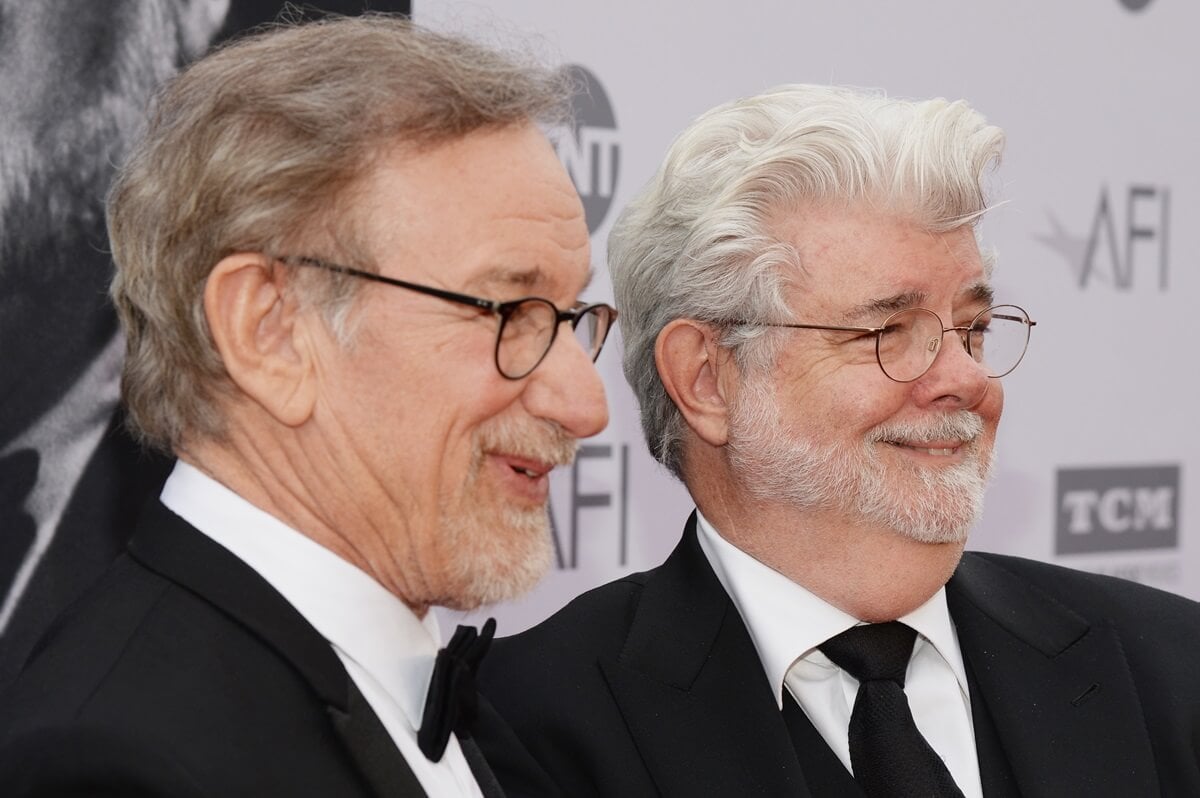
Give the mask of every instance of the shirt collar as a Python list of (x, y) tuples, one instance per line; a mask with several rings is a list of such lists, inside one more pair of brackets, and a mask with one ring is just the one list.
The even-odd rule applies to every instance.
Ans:
[[(781, 708), (785, 677), (796, 661), (813, 654), (819, 644), (861, 622), (726, 541), (698, 510), (698, 541), (718, 578), (738, 610), (755, 646), (778, 704)], [(965, 696), (969, 693), (961, 652), (949, 613), (943, 586), (921, 606), (899, 619), (919, 632), (918, 645), (927, 640), (951, 667)]]
[(179, 460), (159, 496), (164, 505), (254, 569), (282, 595), (344, 657), (354, 661), (372, 677), (397, 704), (414, 729), (419, 728), (440, 637), (436, 614), (428, 611), (421, 620), (402, 601), (359, 568), (254, 505), (194, 467)]

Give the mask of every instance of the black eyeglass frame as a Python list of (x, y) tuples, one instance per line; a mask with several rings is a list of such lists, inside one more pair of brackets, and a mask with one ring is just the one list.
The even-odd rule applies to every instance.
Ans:
[[(510, 380), (519, 380), (529, 375), (545, 358), (554, 344), (559, 328), (563, 322), (569, 322), (574, 331), (587, 314), (603, 307), (607, 323), (598, 341), (594, 343), (593, 363), (598, 357), (618, 315), (617, 309), (605, 303), (582, 304), (567, 310), (561, 310), (550, 300), (542, 297), (530, 296), (502, 302), (410, 282), (307, 256), (282, 256), (275, 259), (286, 265), (315, 267), (327, 271), (381, 283), (435, 297), (447, 301), (477, 308), (499, 316), (494, 353), (494, 363), (501, 376)], [(520, 374), (512, 375), (505, 372), (500, 363), (500, 351), (505, 325), (518, 307), (529, 302), (540, 302), (552, 308), (556, 319), (544, 351), (529, 368)]]
[[(959, 338), (965, 350), (974, 358), (974, 354), (971, 347), (970, 332), (981, 317), (991, 313), (992, 317), (1021, 323), (1026, 326), (1026, 335), (1025, 346), (1014, 364), (1002, 374), (988, 375), (988, 379), (998, 379), (1011, 373), (1021, 362), (1028, 347), (1030, 330), (1038, 324), (1018, 305), (1004, 304), (992, 306), (978, 313), (968, 325), (945, 327), (937, 313), (927, 308), (918, 307), (901, 309), (889, 315), (880, 327), (871, 327), (823, 325), (797, 323), (755, 322), (739, 320), (728, 322), (731, 326), (751, 326), (823, 330), (876, 335), (875, 350), (877, 363), (887, 378), (899, 383), (913, 382), (925, 375), (936, 360), (937, 354), (919, 375), (906, 380), (901, 380), (892, 376), (883, 365), (880, 353), (882, 334), (888, 329), (889, 323), (896, 315), (913, 311), (924, 311), (936, 318), (941, 329), (941, 337), (944, 338), (945, 333), (954, 331), (959, 333)], [(1001, 308), (1014, 308), (1021, 312), (1022, 316), (993, 313), (993, 311)]]

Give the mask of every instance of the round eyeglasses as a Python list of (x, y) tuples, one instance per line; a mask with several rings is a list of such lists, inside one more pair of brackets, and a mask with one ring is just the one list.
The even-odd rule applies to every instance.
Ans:
[(616, 309), (604, 303), (580, 304), (562, 311), (550, 300), (539, 297), (528, 297), (502, 302), (490, 300), (405, 281), (308, 257), (278, 257), (284, 265), (307, 266), (378, 282), (484, 310), (499, 317), (493, 361), (500, 374), (509, 380), (519, 380), (531, 373), (544, 359), (552, 347), (561, 324), (568, 321), (580, 346), (594, 363), (618, 314)]
[(934, 311), (923, 308), (908, 308), (893, 313), (878, 327), (856, 327), (787, 323), (763, 323), (739, 322), (760, 326), (851, 332), (874, 335), (877, 361), (884, 374), (893, 381), (905, 383), (917, 380), (930, 369), (941, 349), (945, 332), (956, 332), (965, 350), (984, 367), (989, 378), (1000, 378), (1012, 372), (1022, 360), (1028, 345), (1031, 328), (1036, 325), (1022, 308), (1015, 305), (996, 305), (980, 312), (967, 325), (946, 327)]

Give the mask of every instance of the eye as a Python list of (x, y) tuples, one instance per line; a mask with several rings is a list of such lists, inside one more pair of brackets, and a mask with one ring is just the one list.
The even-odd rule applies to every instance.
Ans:
[[(880, 331), (876, 334), (881, 338), (893, 337), (907, 333), (907, 327), (903, 324), (890, 324), (878, 330)], [(871, 333), (872, 337), (877, 333)]]

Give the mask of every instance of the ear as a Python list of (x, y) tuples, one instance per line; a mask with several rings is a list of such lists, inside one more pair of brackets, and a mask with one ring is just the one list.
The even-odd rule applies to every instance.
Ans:
[(302, 332), (302, 322), (295, 303), (284, 293), (282, 270), (274, 269), (273, 260), (257, 253), (236, 253), (225, 258), (216, 265), (207, 279), (204, 295), (205, 315), (218, 352), (233, 383), (283, 425), (294, 427), (303, 424), (312, 414), (316, 394), (312, 360)]
[(661, 331), (656, 341), (655, 354), (656, 366), (665, 388), (695, 434), (711, 446), (723, 446), (728, 440), (728, 422), (727, 383), (736, 369), (728, 352), (718, 345), (715, 331), (700, 322), (687, 319), (675, 319)]

